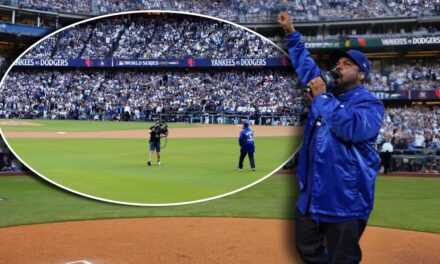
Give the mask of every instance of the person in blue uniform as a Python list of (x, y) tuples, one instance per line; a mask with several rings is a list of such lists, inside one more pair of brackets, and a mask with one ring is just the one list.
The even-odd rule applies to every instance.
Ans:
[(374, 147), (382, 122), (384, 110), (383, 103), (365, 88), (364, 83), (370, 72), (370, 65), (366, 55), (356, 50), (336, 50), (330, 54), (330, 60), (339, 78), (334, 78), (334, 86), (330, 87), (329, 82), (311, 57), (301, 39), (300, 33), (296, 31), (287, 12), (282, 12), (277, 19), (285, 32), (287, 45), (293, 67), (303, 86), (311, 90), (313, 97), (304, 132), (304, 139), (300, 152), (297, 174), (299, 189), (295, 217), (295, 245), (304, 263), (360, 263), (362, 255), (359, 242), (373, 207), (375, 182), (380, 163), (378, 154)]
[(253, 130), (249, 127), (249, 123), (246, 122), (243, 124), (243, 128), (240, 134), (239, 139), (240, 152), (239, 163), (237, 169), (241, 171), (243, 168), (243, 163), (246, 156), (247, 155), (248, 155), (250, 163), (251, 170), (254, 171), (256, 170), (255, 165), (254, 155), (255, 149), (254, 134)]

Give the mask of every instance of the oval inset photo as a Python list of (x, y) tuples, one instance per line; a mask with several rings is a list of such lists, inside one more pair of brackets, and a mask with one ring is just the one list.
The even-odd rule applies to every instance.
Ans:
[(53, 33), (25, 52), (15, 63), (2, 80), (0, 95), (2, 106), (0, 126), (8, 144), (18, 158), (41, 177), (67, 190), (100, 200), (133, 205), (171, 205), (209, 200), (236, 192), (267, 178), (283, 165), (297, 148), (301, 139), (301, 115), (304, 109), (304, 97), (297, 85), (288, 59), (283, 52), (270, 41), (240, 26), (203, 16), (179, 12), (151, 12), (143, 11), (117, 14), (91, 19)]

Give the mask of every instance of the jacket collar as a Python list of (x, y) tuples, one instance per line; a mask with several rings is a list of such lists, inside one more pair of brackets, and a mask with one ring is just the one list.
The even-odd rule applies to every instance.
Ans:
[(365, 89), (364, 85), (362, 84), (358, 86), (345, 93), (344, 93), (337, 97), (338, 100), (346, 101), (347, 100), (354, 96), (356, 94), (364, 89)]

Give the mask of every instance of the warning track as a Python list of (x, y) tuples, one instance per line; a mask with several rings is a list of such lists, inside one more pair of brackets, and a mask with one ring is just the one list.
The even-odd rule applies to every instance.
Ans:
[[(106, 138), (129, 139), (146, 138), (148, 134), (148, 130), (118, 130), (116, 131), (104, 131), (82, 132), (70, 132), (66, 131), (50, 132), (4, 132), (5, 138)], [(238, 135), (241, 130), (241, 126), (227, 125), (206, 125), (208, 126), (203, 126), (187, 128), (169, 128), (169, 138), (205, 138), (228, 137), (238, 137)], [(287, 136), (303, 136), (303, 127), (296, 127), (256, 126), (252, 126), (256, 137)]]

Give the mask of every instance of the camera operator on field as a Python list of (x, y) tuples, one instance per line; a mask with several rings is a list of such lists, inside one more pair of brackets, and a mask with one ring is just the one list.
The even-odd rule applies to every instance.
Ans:
[(159, 119), (155, 119), (155, 124), (149, 128), (150, 139), (149, 140), (150, 151), (149, 154), (149, 159), (147, 163), (148, 166), (151, 166), (151, 163), (154, 151), (156, 151), (157, 155), (157, 165), (160, 165), (160, 157), (161, 143), (161, 139), (162, 137), (166, 137), (168, 134), (167, 125), (164, 123), (160, 123)]
[(304, 132), (304, 139), (300, 152), (297, 176), (300, 191), (297, 200), (295, 219), (295, 243), (299, 254), (305, 263), (359, 263), (361, 259), (361, 251), (359, 241), (373, 207), (375, 178), (379, 169), (379, 157), (374, 147), (382, 122), (384, 111), (383, 103), (364, 88), (364, 83), (370, 73), (370, 65), (366, 55), (356, 50), (336, 50), (330, 54), (330, 62), (336, 67), (330, 72), (324, 72), (320, 70), (305, 47), (300, 34), (296, 31), (287, 12), (282, 12), (277, 19), (286, 34), (286, 40), (292, 64), (303, 86), (312, 90), (313, 98)]

